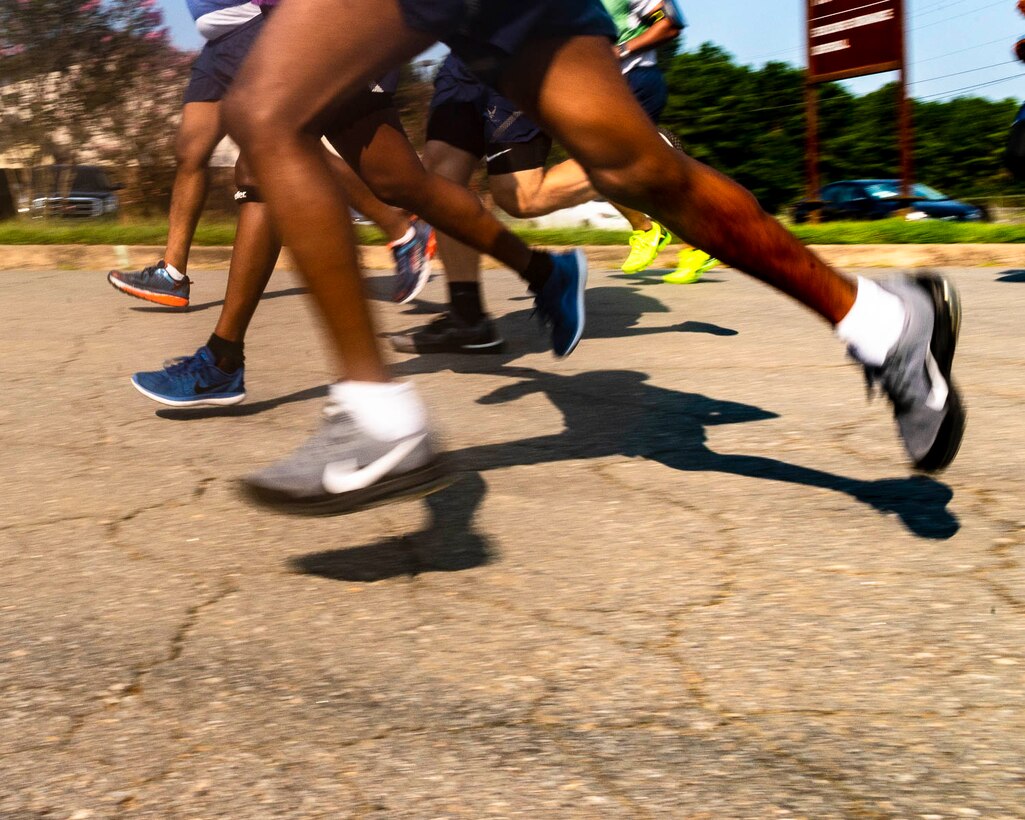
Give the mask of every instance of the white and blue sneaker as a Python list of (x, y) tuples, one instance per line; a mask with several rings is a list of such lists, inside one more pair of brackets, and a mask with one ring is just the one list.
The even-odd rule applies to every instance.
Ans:
[(585, 324), (584, 292), (587, 280), (587, 260), (582, 250), (578, 250), (552, 255), (554, 268), (543, 289), (535, 296), (535, 308), (544, 323), (551, 326), (552, 349), (555, 355), (561, 358), (571, 354), (581, 338)]
[(324, 410), (321, 428), (287, 457), (242, 480), (242, 490), (252, 502), (282, 512), (304, 515), (345, 514), (399, 499), (420, 497), (441, 489), (451, 482), (450, 470), (437, 450), (426, 426), (394, 439), (385, 440), (362, 428), (344, 403), (333, 396)]
[(418, 295), (431, 277), (431, 263), (436, 242), (433, 228), (422, 220), (416, 218), (412, 223), (410, 229), (412, 237), (404, 241), (400, 240), (390, 246), (395, 262), (396, 275), (392, 298), (395, 303), (406, 304)]
[(136, 373), (131, 377), (132, 384), (140, 393), (157, 402), (174, 407), (225, 406), (238, 404), (245, 399), (244, 366), (232, 373), (227, 373), (216, 366), (215, 358), (208, 346), (202, 346), (195, 354), (172, 360), (162, 370)]

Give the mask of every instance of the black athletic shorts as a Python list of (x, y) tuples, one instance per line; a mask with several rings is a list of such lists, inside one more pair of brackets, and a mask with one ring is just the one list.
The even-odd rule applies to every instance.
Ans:
[(191, 67), (190, 78), (184, 94), (183, 103), (202, 102), (216, 102), (222, 100), (261, 29), (264, 21), (262, 14), (226, 34), (206, 43)]
[(426, 130), (426, 141), (436, 140), (449, 144), (478, 158), (485, 158), (489, 175), (497, 175), (544, 167), (551, 149), (552, 141), (549, 136), (535, 127), (514, 141), (488, 139), (488, 131), (495, 132), (485, 125), (490, 121), (482, 116), (477, 106), (469, 102), (448, 102), (432, 107)]
[(616, 27), (600, 0), (399, 0), (402, 15), (407, 25), (416, 30), (427, 33), (448, 45), (480, 79), (495, 87), (508, 58), (518, 53), (526, 42), (536, 38), (593, 35), (606, 37), (613, 41), (619, 36)]
[(448, 55), (435, 79), (425, 139), (441, 141), (481, 158), (486, 158), (489, 174), (500, 174), (543, 167), (551, 147), (551, 139), (512, 102), (481, 82), (453, 55)]

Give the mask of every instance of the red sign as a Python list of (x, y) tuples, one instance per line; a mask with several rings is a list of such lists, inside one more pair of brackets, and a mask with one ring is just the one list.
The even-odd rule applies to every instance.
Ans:
[(903, 62), (903, 0), (808, 0), (808, 30), (809, 78), (814, 83), (900, 69)]

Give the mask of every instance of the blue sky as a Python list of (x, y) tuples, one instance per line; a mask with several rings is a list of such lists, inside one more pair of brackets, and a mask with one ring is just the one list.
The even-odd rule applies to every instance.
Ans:
[[(911, 94), (917, 98), (946, 99), (963, 93), (994, 98), (1025, 97), (1025, 65), (1015, 62), (1011, 49), (1017, 36), (1025, 33), (1025, 19), (1016, 12), (1014, 0), (907, 0)], [(679, 0), (690, 24), (686, 34), (686, 47), (692, 48), (706, 40), (719, 44), (743, 63), (760, 65), (768, 60), (779, 60), (803, 66), (804, 0)], [(201, 44), (183, 0), (160, 0), (176, 44), (193, 49)], [(852, 80), (848, 85), (857, 93), (864, 93), (893, 78), (890, 74)]]

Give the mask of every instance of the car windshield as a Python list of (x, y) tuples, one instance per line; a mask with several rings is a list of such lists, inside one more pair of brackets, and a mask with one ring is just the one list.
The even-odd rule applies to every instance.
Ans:
[(79, 166), (73, 169), (74, 175), (69, 186), (69, 175), (72, 170), (67, 166), (47, 166), (40, 168), (36, 168), (33, 175), (34, 189), (39, 193), (48, 192), (54, 195), (65, 189), (72, 191), (101, 191), (109, 189), (109, 182), (103, 169), (95, 166)]
[[(866, 184), (865, 188), (869, 195), (875, 199), (886, 200), (894, 199), (901, 196), (901, 183), (897, 181), (884, 181)], [(912, 186), (912, 194), (915, 198), (921, 200), (934, 201), (949, 200), (947, 196), (927, 185), (918, 183)]]

